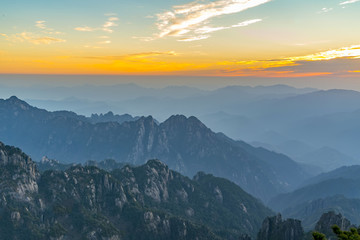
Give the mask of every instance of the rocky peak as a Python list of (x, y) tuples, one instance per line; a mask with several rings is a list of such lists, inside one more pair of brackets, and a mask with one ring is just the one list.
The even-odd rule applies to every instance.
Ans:
[(20, 170), (24, 171), (28, 174), (33, 178), (37, 178), (39, 174), (36, 168), (36, 164), (31, 160), (31, 158), (24, 153), (18, 148), (6, 145), (4, 145), (1, 141), (0, 144), (0, 165), (3, 166), (3, 169), (6, 169), (6, 167), (11, 167), (11, 170), (16, 171), (20, 171)]
[(257, 240), (303, 240), (304, 234), (303, 229), (301, 225), (301, 221), (292, 219), (283, 220), (280, 214), (276, 216), (272, 217), (268, 217), (264, 220), (261, 228), (258, 234)]
[(169, 169), (167, 165), (158, 160), (150, 160), (144, 165), (143, 170), (145, 170), (145, 176), (148, 178), (144, 184), (144, 194), (151, 198), (156, 202), (167, 201), (169, 197), (168, 188), (169, 181), (173, 178), (172, 172)]
[(206, 127), (200, 120), (193, 116), (190, 116), (188, 119), (186, 116), (182, 115), (173, 115), (165, 121), (162, 125), (166, 127), (167, 126), (172, 126), (183, 127), (187, 128), (191, 126), (193, 127), (206, 128)]
[(0, 175), (1, 195), (10, 195), (22, 200), (28, 199), (27, 195), (38, 191), (37, 180), (39, 176), (39, 173), (34, 162), (25, 154), (19, 149), (14, 147), (8, 146), (0, 142)]
[(48, 164), (52, 165), (59, 164), (59, 161), (54, 159), (50, 159), (46, 156), (42, 157), (42, 158), (40, 162), (43, 164)]
[(352, 228), (350, 221), (344, 217), (343, 217), (341, 213), (337, 214), (333, 211), (329, 211), (331, 212), (324, 213), (320, 218), (315, 227), (315, 231), (323, 233), (331, 239), (335, 239), (335, 234), (334, 236), (331, 226), (335, 225), (339, 226), (342, 230), (349, 230), (351, 226)]
[(153, 160), (148, 160), (145, 165), (146, 166), (150, 168), (156, 169), (157, 171), (162, 172), (168, 172), (169, 170), (168, 166), (164, 163), (161, 161), (157, 159), (151, 159)]
[(5, 102), (9, 103), (14, 106), (21, 108), (23, 110), (28, 110), (30, 107), (30, 105), (26, 103), (27, 102), (21, 100), (15, 96), (11, 96), (11, 97), (5, 100)]
[(150, 115), (146, 117), (143, 117), (145, 116), (139, 118), (136, 122), (144, 125), (152, 125), (156, 124), (156, 122), (154, 118)]

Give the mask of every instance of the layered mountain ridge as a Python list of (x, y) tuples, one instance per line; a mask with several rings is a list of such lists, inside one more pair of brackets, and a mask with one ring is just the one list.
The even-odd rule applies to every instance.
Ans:
[(196, 118), (179, 115), (172, 116), (160, 125), (151, 117), (142, 117), (137, 120), (122, 123), (114, 122), (103, 122), (94, 124), (84, 120), (73, 112), (50, 112), (30, 106), (25, 102), (15, 97), (5, 100), (0, 100), (0, 132), (1, 140), (20, 147), (35, 159), (40, 159), (45, 155), (63, 162), (75, 162), (79, 163), (92, 160), (114, 159), (118, 161), (134, 164), (142, 164), (148, 159), (162, 159), (170, 168), (191, 177), (199, 171), (204, 171), (220, 177), (225, 177), (238, 184), (248, 192), (265, 201), (279, 193), (291, 190), (309, 175), (295, 162), (284, 155), (275, 153), (262, 148), (255, 148), (243, 142), (234, 141), (221, 134), (214, 133)]

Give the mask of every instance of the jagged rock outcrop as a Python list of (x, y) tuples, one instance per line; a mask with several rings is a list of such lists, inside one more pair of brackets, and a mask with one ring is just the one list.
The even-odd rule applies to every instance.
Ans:
[(116, 122), (121, 123), (130, 121), (134, 121), (140, 118), (138, 117), (134, 117), (128, 114), (119, 115), (114, 113), (110, 111), (104, 114), (92, 114), (90, 118), (88, 118), (92, 123), (111, 122)]
[(36, 168), (36, 164), (26, 155), (19, 149), (14, 147), (7, 146), (0, 142), (0, 193), (2, 196), (0, 199), (0, 204), (6, 204), (5, 196), (9, 196), (23, 201), (27, 201), (31, 200), (30, 195), (37, 192), (38, 190), (37, 180), (39, 176), (39, 174)]
[(331, 228), (334, 224), (340, 227), (340, 229), (348, 231), (352, 226), (350, 221), (344, 217), (343, 217), (341, 213), (336, 214), (334, 211), (329, 211), (331, 212), (324, 213), (320, 218), (318, 222), (317, 222), (314, 230), (318, 232), (320, 232), (326, 235), (328, 239), (329, 240), (333, 240), (337, 239)]
[[(192, 180), (172, 170), (159, 160), (150, 160), (145, 165), (134, 167), (128, 165), (110, 172), (91, 166), (74, 165), (63, 171), (59, 170), (49, 170), (40, 174), (32, 160), (18, 149), (0, 144), (0, 158), (1, 170), (5, 175), (0, 177), (1, 208), (0, 215), (0, 236), (6, 239), (69, 239), (150, 240), (156, 239), (165, 240), (237, 240), (255, 236), (264, 217), (273, 214), (257, 200), (230, 181), (207, 174), (200, 173)], [(53, 163), (55, 162), (44, 158), (44, 163)], [(17, 194), (20, 188), (23, 195)]]
[(290, 219), (282, 220), (280, 213), (276, 216), (272, 217), (267, 217), (263, 222), (262, 227), (257, 236), (257, 240), (303, 240), (304, 236), (304, 232), (300, 221), (295, 219)]

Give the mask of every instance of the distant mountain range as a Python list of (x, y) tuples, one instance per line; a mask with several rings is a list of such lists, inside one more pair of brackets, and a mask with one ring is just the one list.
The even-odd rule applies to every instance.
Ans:
[(308, 201), (301, 204), (290, 207), (283, 211), (284, 217), (290, 218), (294, 218), (298, 219), (302, 221), (302, 225), (304, 229), (308, 231), (315, 228), (316, 223), (321, 215), (329, 211), (333, 211), (337, 213), (341, 213), (354, 224), (359, 225), (360, 223), (360, 199), (348, 198), (341, 195), (334, 195), (334, 196), (322, 198), (317, 199)]
[(1, 140), (20, 147), (30, 154), (34, 159), (40, 159), (45, 156), (59, 160), (63, 163), (83, 163), (89, 160), (95, 160), (100, 161), (107, 158), (133, 164), (142, 164), (148, 159), (158, 158), (162, 160), (171, 168), (191, 177), (199, 171), (204, 171), (220, 177), (225, 177), (233, 181), (255, 196), (265, 201), (279, 193), (291, 190), (309, 176), (297, 163), (284, 155), (275, 153), (262, 148), (255, 148), (243, 142), (233, 140), (222, 134), (215, 134), (195, 117), (187, 118), (181, 115), (172, 116), (164, 122), (158, 125), (152, 117), (142, 117), (136, 120), (122, 123), (114, 122), (90, 123), (88, 119), (71, 112), (51, 112), (33, 107), (16, 97), (12, 97), (6, 100), (0, 100), (0, 132)]
[[(332, 163), (330, 168), (321, 160), (313, 165), (321, 167), (323, 171), (328, 171), (343, 165), (360, 164), (360, 152), (356, 146), (360, 131), (357, 126), (359, 119), (360, 93), (355, 91), (337, 89), (327, 90), (321, 90), (310, 88), (296, 88), (283, 85), (249, 87), (250, 86), (230, 86), (213, 90), (204, 90), (183, 86), (175, 86), (163, 88), (151, 88), (141, 87), (134, 84), (120, 84), (111, 86), (103, 86), (87, 85), (68, 87), (35, 86), (27, 88), (2, 86), (0, 90), (0, 95), (5, 96), (10, 93), (20, 96), (28, 102), (33, 105), (53, 111), (66, 109), (89, 116), (93, 113), (100, 113), (104, 115), (110, 111), (114, 113), (126, 113), (136, 116), (142, 116), (151, 115), (162, 123), (172, 115), (181, 114), (187, 116), (195, 116), (215, 132), (222, 132), (231, 138), (271, 145), (275, 148), (281, 145), (280, 151), (288, 155), (295, 160), (307, 163), (314, 160), (315, 155), (324, 159), (335, 151), (337, 156), (333, 156)], [(287, 146), (287, 142), (295, 142), (295, 141), (307, 146), (317, 152), (298, 150), (298, 155), (287, 154), (293, 150), (293, 146)], [(280, 143), (279, 136), (283, 139)]]
[(317, 149), (299, 141), (284, 141), (274, 145), (258, 142), (252, 142), (251, 145), (258, 147), (263, 147), (273, 151), (283, 153), (300, 163), (307, 164), (305, 165), (311, 166), (311, 168), (314, 172), (318, 173), (331, 171), (343, 166), (349, 166), (359, 164), (359, 160), (349, 156), (333, 148), (324, 146)]
[(151, 160), (142, 166), (132, 167), (128, 165), (110, 172), (105, 171), (93, 166), (84, 167), (79, 165), (75, 165), (64, 171), (56, 171), (50, 170), (40, 174), (34, 162), (18, 148), (7, 146), (0, 142), (0, 236), (4, 239), (74, 239), (149, 240), (154, 239), (181, 240), (233, 240), (254, 238), (259, 230), (264, 218), (274, 213), (264, 206), (261, 202), (245, 192), (238, 186), (230, 181), (200, 172), (192, 180), (172, 170), (158, 160)]
[(311, 185), (306, 186), (289, 193), (282, 194), (276, 197), (269, 202), (269, 206), (273, 209), (277, 211), (281, 211), (289, 207), (298, 205), (302, 203), (322, 198), (330, 197), (339, 194), (344, 196), (348, 198), (360, 198), (360, 178), (356, 179), (335, 178), (333, 179), (327, 180)]
[(284, 216), (302, 220), (304, 228), (308, 230), (314, 228), (316, 222), (323, 213), (331, 210), (342, 214), (354, 224), (360, 224), (360, 175), (359, 177), (360, 166), (350, 166), (339, 168), (330, 172), (321, 174), (304, 182), (300, 188), (290, 193), (281, 194), (274, 198), (269, 202), (269, 206), (273, 209), (281, 212)]

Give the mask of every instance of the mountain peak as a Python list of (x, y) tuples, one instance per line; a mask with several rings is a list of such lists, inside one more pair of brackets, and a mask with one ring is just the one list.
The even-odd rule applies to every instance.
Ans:
[(159, 169), (168, 168), (168, 166), (164, 163), (161, 161), (157, 159), (150, 159), (152, 160), (148, 160), (145, 165), (148, 166), (152, 168)]
[(18, 199), (23, 200), (27, 199), (28, 193), (38, 192), (37, 178), (39, 177), (39, 173), (34, 162), (25, 154), (18, 148), (6, 145), (0, 142), (0, 165), (1, 170), (0, 181), (2, 188), (0, 194), (1, 199), (5, 199), (3, 194), (6, 193)]
[(197, 118), (193, 116), (187, 117), (183, 115), (172, 115), (172, 116), (168, 118), (165, 122), (162, 123), (167, 124), (187, 124), (203, 126), (205, 125)]
[(19, 107), (23, 109), (24, 110), (26, 110), (30, 108), (30, 105), (24, 101), (15, 96), (11, 96), (11, 97), (5, 100), (5, 102), (7, 102), (11, 104)]
[(333, 236), (332, 226), (335, 225), (339, 226), (341, 229), (345, 230), (349, 230), (351, 226), (351, 224), (349, 220), (344, 217), (343, 217), (341, 213), (337, 214), (333, 211), (329, 211), (331, 212), (324, 213), (320, 218), (315, 227), (315, 231), (317, 231), (325, 234), (328, 236)]

